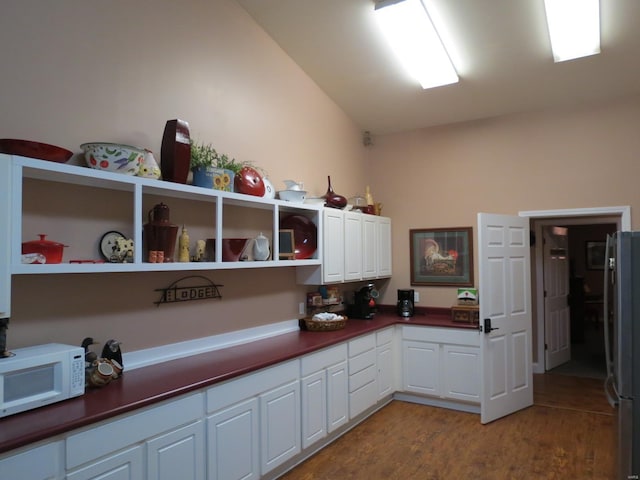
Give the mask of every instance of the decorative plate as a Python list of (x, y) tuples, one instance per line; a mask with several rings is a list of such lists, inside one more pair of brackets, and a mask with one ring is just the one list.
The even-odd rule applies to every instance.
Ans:
[(109, 231), (104, 234), (101, 239), (99, 247), (101, 254), (108, 262), (115, 253), (116, 245), (116, 240), (119, 238), (125, 239), (126, 238), (122, 233), (115, 231)]

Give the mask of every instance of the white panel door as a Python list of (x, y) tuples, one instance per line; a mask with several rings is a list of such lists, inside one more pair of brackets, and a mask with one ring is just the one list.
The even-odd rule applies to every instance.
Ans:
[(549, 370), (569, 361), (571, 357), (570, 326), (569, 285), (568, 229), (565, 227), (543, 226), (544, 246), (543, 251), (545, 323), (545, 369)]
[[(480, 325), (483, 330), (481, 337), (481, 423), (487, 423), (531, 405), (533, 401), (532, 371), (530, 258), (528, 218), (478, 213), (478, 224)], [(492, 329), (487, 328), (490, 321)]]
[(441, 390), (439, 378), (440, 370), (440, 363), (439, 344), (428, 342), (405, 340), (403, 343), (403, 387), (405, 391), (413, 392), (431, 395), (440, 395)]
[(363, 215), (358, 212), (344, 212), (344, 280), (349, 281), (360, 280), (363, 274), (362, 267), (362, 219)]
[(392, 248), (391, 219), (387, 217), (378, 217), (378, 244), (377, 248), (378, 254), (378, 276), (381, 277), (392, 276)]
[(183, 480), (205, 480), (205, 462), (204, 451), (205, 447), (204, 436), (204, 424), (202, 420), (198, 421), (162, 435), (147, 442), (147, 480), (174, 480), (179, 478)]
[(339, 427), (347, 423), (348, 419), (349, 409), (348, 380), (347, 362), (343, 361), (327, 369), (327, 399), (328, 433), (332, 432)]
[(323, 268), (323, 279), (325, 283), (343, 282), (344, 278), (344, 226), (343, 211), (330, 208), (323, 209), (323, 256), (322, 260)]
[(255, 480), (260, 478), (259, 465), (259, 436), (258, 413), (258, 398), (251, 398), (214, 414), (208, 418), (207, 424), (208, 472), (208, 480)]
[(363, 219), (362, 224), (362, 277), (368, 279), (377, 278), (377, 246), (378, 242), (377, 235), (377, 217), (372, 215), (362, 215)]
[(315, 442), (325, 437), (327, 433), (327, 399), (326, 372), (324, 369), (301, 379), (302, 413), (302, 447), (307, 448)]
[(301, 415), (300, 394), (300, 384), (298, 380), (260, 395), (260, 431), (261, 471), (263, 475), (291, 458), (301, 451), (301, 432), (300, 419)]

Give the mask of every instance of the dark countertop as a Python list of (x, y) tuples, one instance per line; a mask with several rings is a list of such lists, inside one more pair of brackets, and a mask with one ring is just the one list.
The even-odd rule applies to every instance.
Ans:
[(129, 371), (125, 371), (122, 377), (101, 389), (90, 389), (82, 396), (0, 419), (0, 453), (73, 430), (99, 421), (184, 394), (306, 354), (388, 326), (399, 324), (478, 329), (475, 325), (452, 322), (449, 309), (416, 309), (416, 315), (409, 318), (398, 317), (392, 309), (384, 308), (371, 320), (349, 320), (343, 330), (323, 332), (296, 331), (244, 344), (187, 357)]

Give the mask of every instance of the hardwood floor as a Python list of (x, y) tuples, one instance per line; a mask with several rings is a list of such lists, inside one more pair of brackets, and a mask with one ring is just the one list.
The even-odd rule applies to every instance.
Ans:
[(547, 374), (534, 376), (534, 406), (486, 425), (481, 424), (477, 415), (397, 401), (392, 402), (326, 448), (283, 476), (281, 480), (376, 480), (381, 479), (406, 480), (485, 479), (606, 480), (615, 479), (615, 412), (606, 401), (600, 380)]

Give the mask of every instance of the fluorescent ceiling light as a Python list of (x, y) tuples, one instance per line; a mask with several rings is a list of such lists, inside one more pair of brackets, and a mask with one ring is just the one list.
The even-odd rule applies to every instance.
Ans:
[(600, 37), (599, 0), (545, 0), (545, 8), (552, 49), (555, 62), (559, 62), (600, 53)]
[(458, 76), (426, 9), (421, 0), (389, 0), (376, 3), (375, 10), (377, 19), (392, 48), (409, 74), (418, 80), (424, 89), (455, 83), (459, 80)]

